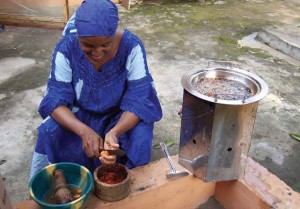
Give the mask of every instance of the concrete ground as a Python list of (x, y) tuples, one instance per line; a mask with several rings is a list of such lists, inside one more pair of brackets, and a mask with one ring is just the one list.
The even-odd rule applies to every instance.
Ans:
[[(120, 8), (120, 26), (129, 29), (140, 36), (146, 47), (149, 68), (153, 76), (163, 109), (164, 116), (162, 120), (156, 124), (153, 145), (166, 140), (174, 140), (177, 144), (169, 148), (170, 154), (177, 154), (180, 134), (180, 119), (176, 113), (181, 107), (183, 89), (180, 82), (182, 74), (188, 70), (206, 68), (209, 60), (222, 60), (231, 61), (234, 66), (254, 73), (261, 77), (268, 83), (269, 93), (267, 97), (260, 101), (249, 154), (254, 159), (280, 178), (296, 191), (300, 192), (300, 183), (299, 178), (300, 168), (299, 157), (300, 143), (290, 138), (289, 133), (300, 133), (299, 127), (300, 115), (299, 105), (300, 101), (300, 65), (298, 61), (271, 51), (248, 47), (243, 47), (237, 42), (243, 38), (270, 26), (294, 25), (300, 23), (300, 3), (296, 0), (279, 1), (275, 0), (247, 0), (243, 1), (229, 0), (227, 1), (215, 1), (215, 4), (202, 4), (193, 2), (185, 3), (146, 3), (134, 7), (129, 11)], [(52, 51), (61, 36), (61, 31), (15, 27), (6, 27), (6, 30), (0, 33), (0, 105), (1, 112), (0, 123), (0, 160), (7, 160), (0, 167), (1, 176), (5, 178), (5, 182), (11, 202), (15, 203), (28, 198), (28, 183), (31, 157), (36, 140), (36, 128), (42, 121), (37, 112), (37, 108), (42, 98), (49, 71)], [(161, 149), (153, 149), (152, 161), (164, 157)]]

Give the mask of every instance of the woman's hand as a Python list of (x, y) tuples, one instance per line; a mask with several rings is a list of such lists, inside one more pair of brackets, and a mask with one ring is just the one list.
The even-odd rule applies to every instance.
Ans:
[[(115, 126), (107, 133), (105, 137), (104, 148), (107, 149), (118, 149), (119, 145), (117, 141), (117, 138), (121, 135), (135, 126), (140, 120), (134, 113), (128, 112), (124, 111), (126, 112), (123, 112), (119, 120)], [(103, 165), (104, 164), (112, 164), (116, 162), (116, 157), (117, 156), (113, 155), (102, 154), (99, 158)]]
[(74, 114), (70, 111), (68, 107), (64, 106), (59, 106), (53, 111), (51, 116), (61, 125), (67, 129), (77, 134), (82, 140), (82, 146), (85, 153), (88, 157), (93, 157), (98, 158), (99, 156), (99, 148), (103, 148), (103, 141), (101, 137), (92, 129), (85, 124), (78, 120)]
[[(119, 144), (117, 142), (117, 137), (115, 133), (111, 130), (105, 135), (104, 148), (104, 149), (108, 149), (115, 150), (119, 148)], [(108, 154), (104, 152), (101, 154), (100, 152), (100, 156), (99, 158), (102, 164), (112, 164), (116, 162), (116, 156), (114, 155), (108, 155)]]
[(101, 137), (92, 129), (88, 127), (87, 126), (81, 134), (82, 141), (82, 145), (83, 149), (87, 156), (91, 158), (92, 157), (98, 158), (99, 156), (99, 148), (102, 148), (103, 141)]

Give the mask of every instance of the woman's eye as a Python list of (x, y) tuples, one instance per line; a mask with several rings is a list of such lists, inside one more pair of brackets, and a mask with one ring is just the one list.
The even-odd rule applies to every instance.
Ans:
[(109, 44), (104, 44), (103, 46), (104, 48), (109, 47)]
[(94, 47), (88, 44), (83, 44), (84, 47), (88, 48), (92, 48)]

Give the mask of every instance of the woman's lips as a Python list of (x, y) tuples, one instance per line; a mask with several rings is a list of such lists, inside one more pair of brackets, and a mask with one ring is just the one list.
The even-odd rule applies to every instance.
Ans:
[(104, 57), (102, 56), (94, 56), (92, 55), (90, 56), (93, 61), (98, 62)]

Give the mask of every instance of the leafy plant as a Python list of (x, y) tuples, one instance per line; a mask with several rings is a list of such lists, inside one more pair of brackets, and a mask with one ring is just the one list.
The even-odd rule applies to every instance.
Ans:
[[(166, 147), (170, 147), (174, 145), (175, 144), (176, 144), (174, 140), (169, 139), (169, 140), (164, 141), (164, 142), (166, 146)], [(161, 148), (159, 143), (155, 144), (153, 146), (154, 149), (160, 149)]]
[(300, 142), (300, 135), (298, 134), (290, 133), (289, 136), (296, 140)]

